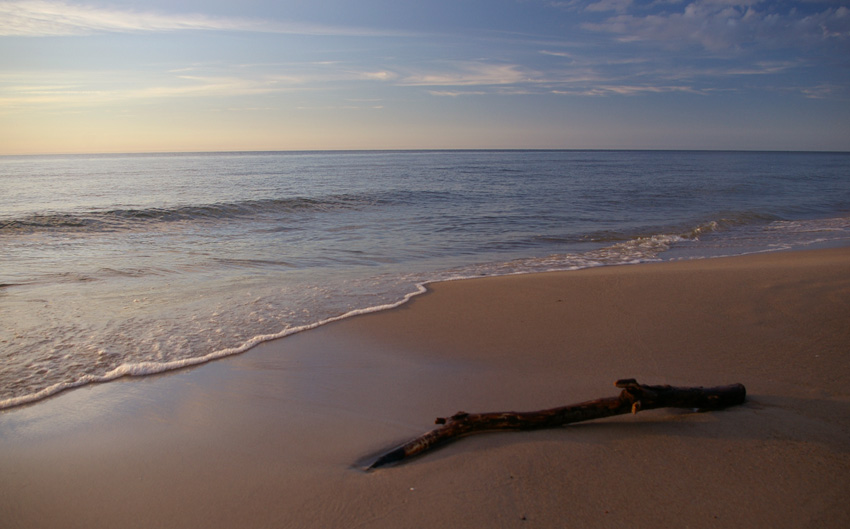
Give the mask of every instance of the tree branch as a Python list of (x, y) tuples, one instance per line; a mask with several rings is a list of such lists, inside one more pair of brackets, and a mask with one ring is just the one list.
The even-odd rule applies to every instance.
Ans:
[(593, 400), (567, 406), (531, 412), (501, 412), (470, 414), (465, 412), (459, 412), (448, 418), (437, 418), (435, 423), (442, 425), (378, 457), (366, 470), (373, 469), (419, 455), (451, 440), (471, 434), (495, 430), (530, 430), (560, 427), (568, 424), (657, 408), (671, 407), (704, 410), (716, 410), (743, 403), (746, 396), (745, 387), (741, 384), (708, 388), (698, 387), (675, 387), (667, 385), (654, 386), (638, 384), (635, 379), (624, 379), (616, 381), (614, 386), (623, 389), (618, 396)]

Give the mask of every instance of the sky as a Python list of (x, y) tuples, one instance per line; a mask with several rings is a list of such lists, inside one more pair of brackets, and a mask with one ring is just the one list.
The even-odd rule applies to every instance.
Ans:
[(706, 149), (850, 151), (850, 0), (355, 0), (83, 0), (0, 0), (0, 154), (355, 149)]

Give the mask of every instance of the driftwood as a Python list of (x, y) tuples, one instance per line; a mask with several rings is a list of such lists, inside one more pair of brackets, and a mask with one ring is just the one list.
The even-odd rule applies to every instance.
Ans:
[(667, 385), (654, 386), (639, 384), (633, 379), (623, 379), (615, 382), (615, 386), (623, 389), (618, 396), (588, 401), (568, 406), (529, 412), (499, 412), (471, 414), (462, 411), (448, 418), (437, 418), (435, 423), (442, 425), (378, 457), (366, 470), (369, 470), (416, 456), (448, 441), (471, 434), (495, 430), (529, 430), (560, 427), (568, 424), (651, 409), (668, 407), (694, 409), (703, 411), (716, 410), (743, 403), (746, 395), (745, 387), (741, 384), (708, 388), (698, 387), (674, 387)]

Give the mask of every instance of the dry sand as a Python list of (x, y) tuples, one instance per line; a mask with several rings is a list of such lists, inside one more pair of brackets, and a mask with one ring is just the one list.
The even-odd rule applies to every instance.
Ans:
[[(376, 527), (708, 527), (850, 528), (850, 249), (844, 248), (461, 281), (432, 285), (431, 292), (398, 309), (349, 319), (266, 344), (242, 355), (184, 371), (81, 388), (37, 404), (0, 413), (0, 528)], [(459, 411), (534, 410), (617, 394), (611, 382), (628, 376), (650, 384), (697, 385), (746, 384), (750, 398), (745, 405), (710, 414), (664, 409), (544, 431), (491, 433), (466, 438), (406, 464), (366, 473), (359, 468), (368, 457), (431, 428), (433, 419)]]

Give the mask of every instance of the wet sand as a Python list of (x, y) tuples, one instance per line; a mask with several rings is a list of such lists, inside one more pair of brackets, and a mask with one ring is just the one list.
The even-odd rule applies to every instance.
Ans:
[[(459, 281), (431, 285), (428, 293), (397, 309), (353, 318), (262, 345), (242, 355), (170, 374), (84, 387), (33, 405), (0, 412), (0, 517), (3, 527), (317, 527), (850, 527), (850, 249), (844, 248)], [(745, 405), (710, 414), (664, 408), (546, 431), (490, 433), (466, 438), (404, 464), (367, 473), (361, 469), (369, 458), (433, 427), (433, 419), (459, 411), (534, 410), (617, 394), (612, 382), (619, 378), (635, 378), (644, 383), (701, 386), (744, 383), (749, 395)]]

